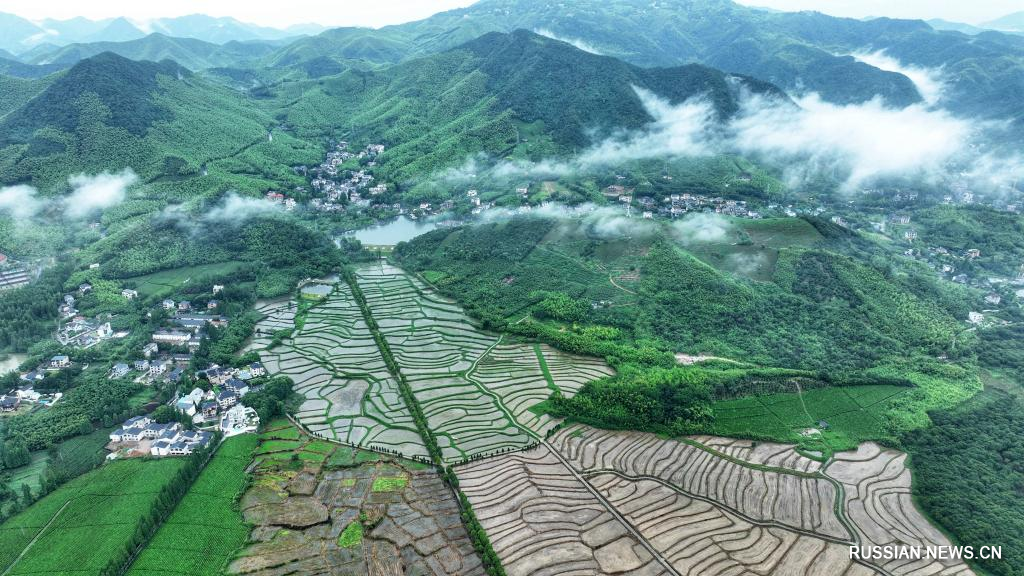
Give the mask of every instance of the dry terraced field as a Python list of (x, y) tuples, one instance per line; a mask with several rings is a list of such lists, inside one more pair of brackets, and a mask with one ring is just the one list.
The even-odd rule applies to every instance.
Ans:
[[(906, 454), (865, 443), (857, 451), (839, 453), (826, 465), (800, 455), (789, 445), (704, 436), (675, 440), (638, 432), (612, 432), (576, 425), (558, 430), (547, 444), (529, 452), (506, 455), (456, 468), (462, 486), (510, 575), (575, 573), (582, 574), (640, 573), (632, 570), (655, 570), (667, 563), (673, 574), (728, 576), (748, 575), (937, 576), (974, 574), (962, 561), (863, 561), (850, 559), (850, 545), (949, 545), (949, 541), (914, 508), (910, 495), (910, 472), (905, 466)], [(620, 541), (615, 557), (634, 568), (609, 563), (603, 553), (610, 540), (592, 537), (594, 523), (607, 522), (603, 530), (629, 541), (631, 554)]]

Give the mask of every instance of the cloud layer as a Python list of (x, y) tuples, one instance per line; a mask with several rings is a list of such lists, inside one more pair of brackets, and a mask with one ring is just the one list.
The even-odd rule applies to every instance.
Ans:
[(925, 102), (930, 105), (935, 105), (940, 101), (946, 88), (941, 69), (929, 68), (903, 64), (897, 59), (888, 55), (883, 49), (873, 52), (862, 51), (851, 54), (857, 60), (885, 71), (898, 73), (907, 77), (912, 81)]
[(0, 188), (0, 213), (6, 213), (19, 222), (32, 218), (45, 207), (45, 203), (36, 197), (37, 191), (34, 187), (23, 185), (12, 186)]
[(81, 219), (96, 211), (105, 209), (121, 203), (125, 197), (127, 188), (138, 182), (138, 177), (129, 167), (118, 173), (105, 172), (92, 176), (81, 174), (72, 176), (67, 180), (72, 187), (72, 191), (64, 200), (64, 212), (66, 217), (73, 219)]

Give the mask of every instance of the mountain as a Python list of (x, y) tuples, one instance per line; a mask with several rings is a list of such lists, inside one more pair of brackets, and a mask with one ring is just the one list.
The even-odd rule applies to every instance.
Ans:
[(953, 31), (971, 35), (975, 35), (986, 31), (986, 28), (979, 27), (965, 23), (949, 21), (941, 19), (930, 19), (926, 21), (933, 29), (941, 31)]
[(27, 64), (17, 60), (0, 57), (0, 74), (10, 76), (21, 78), (39, 78), (66, 68), (66, 66), (59, 64), (47, 64), (43, 65)]
[(0, 49), (15, 53), (23, 51), (32, 44), (32, 40), (45, 36), (45, 30), (28, 20), (12, 14), (0, 12)]
[(123, 42), (101, 42), (81, 44), (73, 44), (44, 52), (35, 50), (23, 56), (30, 62), (36, 64), (69, 66), (83, 59), (105, 52), (112, 52), (131, 59), (157, 61), (168, 59), (172, 60), (191, 70), (198, 70), (214, 67), (238, 65), (263, 56), (274, 50), (273, 46), (255, 42), (249, 43), (231, 42), (221, 45), (194, 39), (170, 37), (162, 34), (154, 33), (139, 39)]
[(1024, 32), (1024, 11), (1019, 11), (981, 24), (985, 28), (999, 31), (1018, 32)]
[(326, 28), (315, 24), (302, 24), (281, 28), (264, 27), (246, 23), (227, 17), (213, 17), (199, 14), (170, 18), (159, 18), (143, 24), (137, 24), (123, 17), (94, 20), (78, 17), (66, 20), (46, 19), (38, 24), (15, 15), (0, 13), (0, 49), (16, 54), (20, 54), (45, 44), (57, 47), (73, 44), (105, 42), (124, 42), (140, 39), (153, 32), (184, 38), (196, 39), (217, 44), (232, 42), (265, 41), (284, 41), (322, 32)]
[(186, 38), (193, 38), (219, 44), (235, 41), (266, 40), (280, 40), (297, 36), (322, 32), (324, 27), (313, 24), (297, 25), (282, 29), (259, 26), (242, 22), (230, 17), (213, 17), (201, 14), (195, 14), (179, 17), (157, 19), (150, 23), (152, 30), (171, 36)]
[[(259, 184), (262, 174), (290, 173), (290, 163), (310, 162), (320, 154), (314, 147), (281, 134), (276, 136), (271, 148), (266, 134), (276, 121), (238, 92), (199, 77), (175, 62), (134, 61), (112, 53), (103, 53), (78, 62), (24, 104), (0, 118), (0, 185), (25, 181), (47, 189), (65, 183), (69, 174), (130, 168), (150, 183), (194, 177), (208, 164), (210, 176), (185, 186), (178, 185), (170, 195), (184, 195), (200, 186), (229, 187), (240, 190), (270, 184)], [(238, 181), (232, 174), (239, 171), (248, 173), (244, 181)], [(218, 170), (219, 162), (230, 164), (231, 169)], [(263, 157), (267, 154), (276, 154), (274, 161)]]
[(655, 3), (639, 3), (632, 0), (567, 0), (557, 3), (534, 0), (483, 0), (465, 8), (443, 12), (423, 20), (375, 30), (328, 32), (286, 46), (273, 61), (294, 64), (304, 59), (328, 57), (341, 62), (361, 58), (377, 58), (364, 64), (382, 65), (447, 50), (492, 31), (532, 30), (572, 43), (578, 47), (646, 67), (671, 66), (694, 63), (755, 77), (791, 91), (820, 93), (824, 99), (839, 103), (863, 102), (879, 95), (892, 105), (901, 106), (921, 101), (921, 96), (908, 76), (871, 67), (848, 56), (854, 52), (883, 50), (906, 65), (941, 69), (946, 86), (943, 105), (958, 114), (1024, 121), (1024, 113), (1013, 95), (1024, 92), (1024, 38), (992, 32), (970, 36), (956, 32), (937, 30), (922, 21), (879, 18), (864, 20), (832, 17), (815, 12), (778, 12), (750, 8), (725, 0), (665, 0)]
[(782, 92), (768, 83), (692, 64), (668, 68), (642, 68), (610, 57), (591, 54), (565, 43), (522, 30), (511, 33), (490, 33), (449, 51), (412, 60), (378, 71), (349, 70), (336, 77), (303, 87), (302, 98), (281, 112), (298, 133), (313, 137), (343, 130), (353, 137), (373, 138), (389, 147), (380, 159), (377, 173), (398, 182), (429, 174), (480, 153), (494, 156), (536, 159), (581, 150), (607, 135), (645, 126), (654, 120), (636, 89), (644, 89), (674, 104), (699, 95), (710, 101), (719, 119), (736, 113), (740, 88), (783, 98)]

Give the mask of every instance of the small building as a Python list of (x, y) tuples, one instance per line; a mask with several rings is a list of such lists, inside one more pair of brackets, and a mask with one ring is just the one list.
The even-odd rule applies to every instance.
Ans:
[(215, 400), (208, 400), (202, 402), (200, 406), (200, 412), (204, 419), (209, 419), (215, 417), (217, 414), (219, 409), (218, 404)]
[(188, 345), (193, 336), (190, 333), (173, 330), (159, 330), (153, 333), (152, 338), (154, 342), (178, 346)]
[(150, 366), (150, 362), (147, 360), (137, 360), (133, 362), (133, 369), (140, 372), (143, 372), (148, 370)]
[(974, 259), (980, 257), (980, 250), (978, 249), (968, 249), (966, 252), (966, 256), (971, 259)]
[(0, 397), (0, 412), (13, 412), (20, 406), (21, 400), (17, 395), (4, 395)]
[(157, 342), (149, 342), (144, 346), (142, 350), (143, 354), (147, 359), (151, 357), (158, 352), (159, 348)]
[(83, 283), (79, 285), (78, 290), (79, 294), (83, 295), (91, 292), (93, 287), (90, 283)]
[(180, 311), (190, 311), (191, 309), (191, 303), (188, 301), (182, 301), (177, 304), (177, 309)]
[(973, 312), (969, 312), (968, 318), (968, 322), (974, 324), (980, 324), (984, 321), (984, 316), (982, 313), (971, 311)]
[(999, 305), (1001, 301), (1001, 296), (997, 293), (989, 293), (985, 298), (985, 302), (989, 304), (995, 305)]
[(234, 392), (230, 390), (224, 390), (217, 395), (216, 402), (221, 409), (226, 409), (238, 403), (238, 395)]
[(70, 366), (71, 364), (70, 358), (66, 355), (56, 355), (51, 358), (49, 364), (49, 368), (59, 370)]
[(133, 289), (126, 289), (128, 288), (122, 290), (121, 294), (125, 299), (132, 300), (138, 297), (138, 292)]
[(162, 302), (162, 308), (166, 310), (170, 310), (175, 308), (175, 301), (171, 299), (164, 299)]
[(234, 378), (230, 378), (223, 385), (224, 389), (232, 392), (239, 398), (248, 393), (249, 389), (249, 385), (244, 381)]
[(259, 362), (254, 362), (249, 365), (249, 371), (253, 377), (261, 377), (267, 374), (265, 367)]
[(217, 300), (209, 300), (207, 303), (207, 310), (216, 310), (219, 306), (219, 301)]
[(125, 363), (118, 363), (113, 366), (110, 372), (110, 378), (114, 379), (121, 378), (127, 375), (130, 371), (130, 367)]
[(223, 291), (224, 289), (224, 285), (215, 284), (212, 288), (212, 293), (215, 295)]
[(191, 417), (195, 415), (198, 409), (194, 401), (191, 396), (184, 396), (175, 402), (175, 409)]

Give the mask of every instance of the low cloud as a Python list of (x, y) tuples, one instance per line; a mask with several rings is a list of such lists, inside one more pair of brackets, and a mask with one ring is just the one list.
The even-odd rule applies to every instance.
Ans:
[(72, 187), (72, 191), (64, 200), (64, 213), (66, 217), (73, 219), (81, 219), (98, 210), (102, 210), (116, 205), (124, 200), (127, 188), (138, 182), (138, 176), (129, 167), (118, 173), (103, 172), (94, 176), (80, 174), (69, 177), (68, 182)]
[(897, 59), (889, 55), (883, 50), (872, 52), (861, 51), (851, 54), (856, 60), (882, 70), (902, 74), (911, 80), (926, 103), (930, 105), (935, 105), (941, 100), (946, 87), (941, 69), (904, 65)]
[[(975, 129), (971, 122), (957, 118), (943, 110), (933, 110), (923, 105), (913, 105), (901, 109), (888, 107), (878, 98), (862, 104), (840, 105), (824, 102), (815, 94), (798, 99), (796, 110), (790, 105), (757, 97), (748, 98), (739, 117), (732, 122), (732, 143), (739, 152), (761, 157), (782, 166), (798, 165), (800, 172), (831, 173), (842, 179), (844, 188), (853, 189), (877, 178), (894, 177), (923, 177), (931, 179), (943, 172), (947, 163), (961, 157)], [(800, 184), (791, 177), (791, 184)]]
[(539, 28), (534, 30), (536, 34), (555, 40), (567, 43), (585, 52), (597, 55), (602, 55), (602, 52), (592, 45), (580, 39), (572, 38), (559, 35), (546, 28)]
[[(627, 217), (622, 210), (610, 207), (599, 207), (593, 204), (586, 204), (571, 206), (553, 203), (548, 203), (532, 209), (514, 209), (496, 208), (484, 212), (481, 217), (482, 221), (489, 222), (506, 220), (518, 215), (529, 215), (562, 221), (574, 228), (579, 227), (590, 236), (610, 239), (643, 236), (654, 233), (658, 226), (651, 221)], [(565, 227), (562, 232), (568, 232), (571, 228)]]
[(764, 254), (758, 253), (751, 254), (745, 253), (736, 253), (726, 257), (724, 267), (737, 274), (748, 276), (755, 276), (770, 266), (769, 260)]
[(633, 87), (646, 110), (654, 120), (643, 131), (607, 139), (596, 146), (585, 151), (579, 158), (579, 163), (589, 166), (656, 157), (695, 157), (714, 154), (716, 146), (715, 128), (716, 112), (710, 102), (703, 98), (692, 98), (676, 105), (643, 88)]
[(851, 192), (885, 180), (910, 179), (936, 184), (959, 178), (983, 191), (1005, 189), (1024, 175), (1024, 156), (993, 150), (996, 135), (1007, 128), (1005, 123), (960, 117), (940, 107), (922, 103), (901, 108), (890, 106), (881, 97), (857, 104), (833, 104), (813, 93), (793, 100), (741, 93), (739, 113), (726, 122), (719, 121), (709, 100), (697, 96), (676, 105), (642, 88), (633, 88), (653, 120), (643, 129), (616, 134), (567, 159), (534, 161), (493, 160), (479, 155), (468, 159), (465, 164), (441, 175), (446, 184), (458, 185), (476, 182), (478, 175), (505, 183), (599, 173), (628, 161), (664, 158), (703, 157), (720, 154), (739, 154), (779, 168), (787, 185), (796, 190), (820, 180), (838, 182), (841, 191)]
[(717, 242), (722, 242), (728, 239), (730, 233), (734, 228), (732, 223), (725, 217), (718, 214), (708, 213), (691, 213), (680, 219), (672, 222), (671, 229), (675, 237), (684, 245)]
[(45, 207), (45, 202), (37, 198), (37, 189), (26, 184), (0, 188), (0, 213), (5, 213), (12, 217), (15, 221), (21, 223), (33, 217)]
[(233, 191), (223, 198), (221, 202), (203, 214), (202, 219), (208, 222), (221, 222), (237, 224), (252, 218), (270, 214), (280, 214), (282, 210), (281, 206), (264, 198), (243, 197)]

